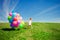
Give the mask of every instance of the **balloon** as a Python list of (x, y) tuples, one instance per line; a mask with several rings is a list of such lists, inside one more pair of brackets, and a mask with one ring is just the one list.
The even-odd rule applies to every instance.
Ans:
[(14, 26), (11, 22), (10, 26), (13, 28)]
[(12, 11), (11, 13), (10, 11), (8, 18), (10, 25), (12, 28), (16, 27), (17, 28), (18, 27), (23, 28), (25, 23), (24, 22), (23, 20), (22, 22), (22, 18), (18, 13), (14, 13), (14, 11)]
[(16, 25), (17, 23), (17, 21), (13, 21), (13, 24)]
[(23, 28), (23, 24), (20, 24), (19, 27), (22, 28)]
[(12, 19), (11, 18), (11, 16), (8, 16), (8, 20)]
[(20, 15), (18, 13), (16, 16), (19, 21), (20, 19)]
[(16, 13), (12, 13), (12, 17), (13, 19), (16, 15)]
[(15, 16), (13, 20), (16, 21), (17, 21), (17, 18)]
[(12, 23), (13, 21), (14, 20), (10, 19), (9, 22)]
[(13, 25), (16, 27), (18, 27), (18, 25), (17, 21), (13, 21)]
[(9, 16), (12, 16), (12, 13), (10, 11)]
[(14, 13), (14, 11), (11, 12)]
[(20, 15), (18, 14), (16, 14), (16, 17), (20, 17)]
[(20, 24), (20, 20), (18, 20), (18, 24)]
[(20, 23), (24, 25), (25, 24), (23, 20), (22, 22)]
[(18, 21), (19, 19), (20, 21), (20, 17), (16, 17)]
[(22, 17), (20, 17), (20, 20), (22, 20)]
[(17, 27), (18, 27), (18, 23), (17, 25), (14, 26)]

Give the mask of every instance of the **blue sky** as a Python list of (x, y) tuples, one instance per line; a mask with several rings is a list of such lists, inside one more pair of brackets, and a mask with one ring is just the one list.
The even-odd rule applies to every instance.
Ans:
[(34, 21), (47, 22), (60, 22), (60, 0), (0, 0), (0, 21), (9, 21), (7, 19), (9, 12), (13, 11), (18, 13), (22, 16), (24, 21), (29, 21), (27, 20), (31, 17), (33, 20)]

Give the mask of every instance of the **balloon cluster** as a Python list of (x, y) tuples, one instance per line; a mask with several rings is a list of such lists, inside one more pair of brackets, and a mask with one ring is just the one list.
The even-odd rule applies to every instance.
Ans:
[(24, 21), (23, 21), (21, 16), (17, 13), (14, 13), (10, 12), (8, 18), (9, 22), (11, 27), (14, 28), (15, 27), (16, 28), (20, 27), (18, 28), (23, 28), (24, 26)]

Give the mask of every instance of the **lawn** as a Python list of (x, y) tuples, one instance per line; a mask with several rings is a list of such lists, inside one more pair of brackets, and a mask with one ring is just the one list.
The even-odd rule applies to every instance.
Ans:
[(27, 25), (27, 22), (26, 25), (25, 24), (24, 28), (17, 30), (11, 29), (9, 25), (9, 23), (0, 23), (0, 40), (60, 40), (60, 23), (44, 23), (34, 22), (33, 21), (32, 26), (30, 29)]

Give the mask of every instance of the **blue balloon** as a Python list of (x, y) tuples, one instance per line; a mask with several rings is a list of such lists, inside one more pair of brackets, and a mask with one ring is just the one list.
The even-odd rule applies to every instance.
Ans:
[(9, 19), (9, 23), (12, 23), (13, 22), (12, 18), (10, 21)]
[(11, 12), (14, 13), (14, 11)]
[(12, 13), (12, 17), (13, 19), (16, 15), (16, 13)]

